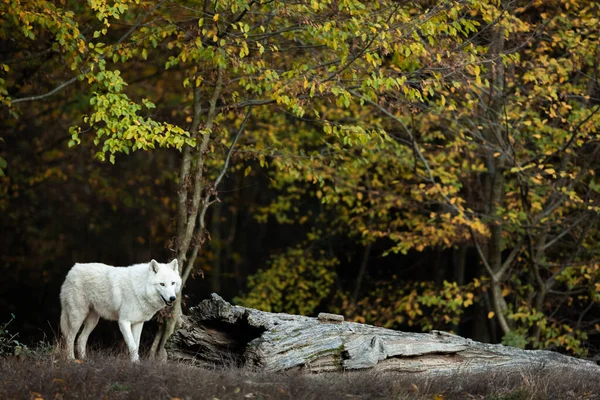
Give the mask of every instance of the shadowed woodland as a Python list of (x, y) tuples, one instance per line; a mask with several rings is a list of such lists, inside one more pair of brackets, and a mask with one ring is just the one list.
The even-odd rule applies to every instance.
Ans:
[[(342, 314), (349, 320), (409, 331), (446, 330), (481, 341), (532, 349), (548, 349), (592, 360), (600, 358), (600, 183), (596, 175), (600, 166), (600, 5), (594, 1), (378, 1), (174, 0), (10, 1), (0, 3), (0, 323), (14, 318), (8, 327), (25, 344), (54, 340), (58, 334), (59, 288), (74, 262), (100, 262), (117, 265), (178, 258), (185, 287), (171, 314), (163, 313), (143, 331), (147, 351), (159, 354), (181, 314), (214, 291), (236, 304), (268, 311), (312, 315), (324, 311)], [(103, 323), (90, 341), (114, 341), (118, 330)]]

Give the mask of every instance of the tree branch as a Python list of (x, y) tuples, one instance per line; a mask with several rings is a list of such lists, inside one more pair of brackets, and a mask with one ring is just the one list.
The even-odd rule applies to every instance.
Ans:
[[(84, 75), (90, 71), (92, 67), (88, 67), (88, 68), (78, 75), (64, 82), (45, 94), (31, 96), (13, 99), (11, 99), (11, 104), (17, 104), (23, 102), (40, 100), (51, 96), (57, 93), (66, 87), (72, 84), (78, 80), (79, 76)], [(153, 7), (149, 10), (114, 44), (114, 49), (120, 44), (136, 30), (148, 16), (163, 4), (166, 0), (161, 0)], [(106, 57), (103, 55), (102, 59)]]
[(469, 227), (470, 235), (471, 233), (472, 240), (475, 245), (477, 251), (483, 264), (487, 271), (490, 275), (492, 282), (498, 282), (498, 277), (497, 279), (496, 275), (489, 264), (486, 257), (481, 248), (481, 247), (476, 239), (475, 233), (471, 227)]
[(216, 190), (218, 186), (225, 174), (228, 168), (231, 156), (234, 148), (237, 142), (252, 111), (252, 106), (250, 106), (242, 122), (238, 131), (235, 136), (233, 141), (228, 151), (222, 170), (217, 178), (214, 183), (214, 189)]
[[(377, 103), (361, 95), (353, 90), (349, 90), (350, 94), (361, 99), (380, 110), (384, 114), (396, 121), (402, 126), (410, 139), (413, 149), (422, 163), (427, 173), (427, 177), (429, 182), (437, 186), (430, 167), (422, 152), (421, 152), (411, 131), (402, 120)], [(459, 210), (441, 190), (438, 190), (439, 194), (444, 198), (449, 206), (460, 215), (464, 215), (463, 211)]]
[(543, 246), (543, 250), (545, 250), (553, 245), (559, 240), (566, 235), (573, 229), (589, 217), (586, 214), (582, 215), (582, 216), (566, 229), (554, 238), (548, 242)]
[[(77, 81), (80, 75), (77, 76), (61, 84), (50, 91), (44, 94), (14, 99), (11, 99), (11, 104), (15, 104), (28, 101), (34, 101), (43, 99), (51, 96)], [(89, 68), (81, 74), (84, 74), (89, 72), (90, 68)]]
[(504, 274), (508, 269), (514, 260), (516, 256), (520, 253), (521, 246), (524, 244), (525, 239), (523, 236), (521, 239), (515, 246), (507, 258), (502, 264), (498, 271), (497, 272), (498, 278), (501, 279)]

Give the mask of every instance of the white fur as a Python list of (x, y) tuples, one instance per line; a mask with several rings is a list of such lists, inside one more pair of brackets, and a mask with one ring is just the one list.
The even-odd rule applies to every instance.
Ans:
[(76, 263), (69, 272), (61, 288), (60, 298), (61, 304), (61, 330), (65, 339), (68, 358), (75, 359), (74, 342), (80, 327), (84, 325), (77, 342), (78, 352), (81, 359), (85, 358), (86, 344), (90, 333), (96, 326), (100, 317), (105, 319), (118, 321), (119, 326), (129, 350), (132, 362), (140, 360), (138, 352), (141, 333), (144, 322), (150, 320), (156, 312), (175, 299), (181, 288), (181, 279), (179, 273), (177, 259), (168, 264), (162, 264), (153, 260), (149, 263), (138, 264), (127, 267), (115, 267), (99, 263), (80, 264)]

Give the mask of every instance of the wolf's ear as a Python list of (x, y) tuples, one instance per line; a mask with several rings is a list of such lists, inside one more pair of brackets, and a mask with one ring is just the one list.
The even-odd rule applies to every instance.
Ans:
[(172, 260), (170, 264), (173, 269), (175, 272), (179, 272), (179, 268), (177, 259), (173, 259), (175, 260)]
[(149, 264), (151, 271), (155, 273), (158, 273), (159, 267), (158, 263), (153, 259), (152, 259)]

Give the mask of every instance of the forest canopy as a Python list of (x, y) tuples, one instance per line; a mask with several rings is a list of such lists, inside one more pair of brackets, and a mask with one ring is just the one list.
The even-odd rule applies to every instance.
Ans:
[[(15, 313), (24, 332), (48, 331), (58, 320), (58, 289), (73, 262), (98, 261), (121, 266), (154, 258), (179, 258), (190, 304), (214, 290), (242, 305), (270, 311), (311, 315), (319, 311), (339, 312), (351, 320), (407, 330), (443, 329), (484, 341), (500, 342), (520, 347), (554, 349), (584, 357), (600, 355), (600, 262), (599, 257), (600, 171), (600, 5), (594, 1), (403, 1), (154, 0), (7, 0), (0, 2), (0, 263), (3, 269), (0, 317)], [(25, 301), (13, 301), (24, 290), (32, 295)], [(203, 270), (206, 280), (193, 279)]]

